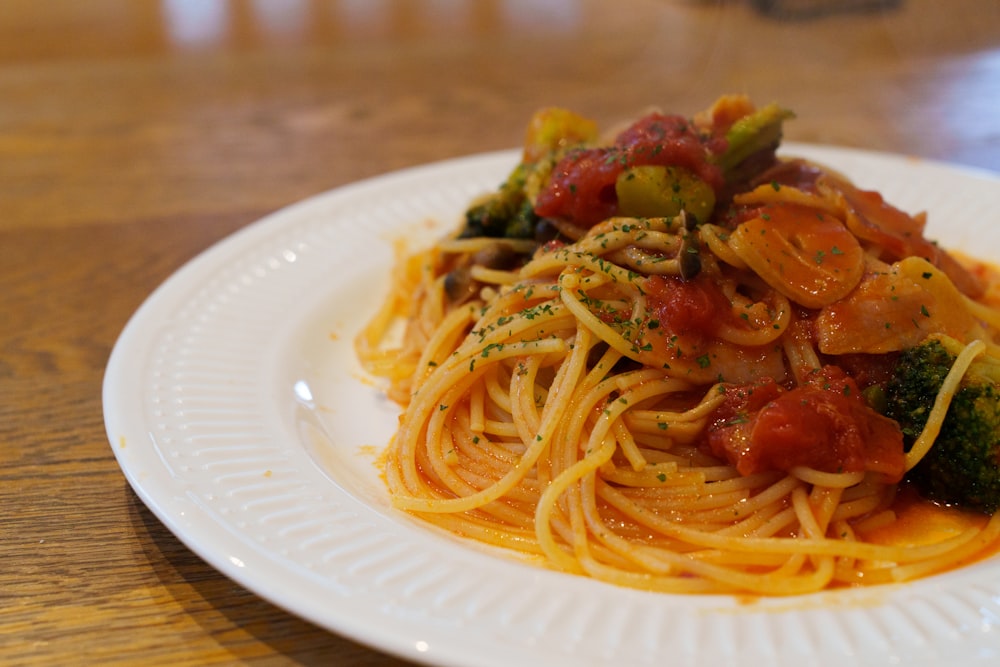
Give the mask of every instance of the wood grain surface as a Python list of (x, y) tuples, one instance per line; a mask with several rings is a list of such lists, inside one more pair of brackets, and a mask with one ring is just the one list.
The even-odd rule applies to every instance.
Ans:
[(389, 665), (405, 663), (299, 620), (224, 578), (185, 548), (141, 503), (117, 467), (103, 427), (101, 388), (104, 368), (118, 333), (145, 297), (177, 268), (213, 243), (270, 212), (312, 194), (396, 168), (517, 145), (528, 115), (540, 105), (566, 105), (610, 125), (652, 106), (693, 114), (723, 92), (747, 92), (760, 103), (777, 100), (799, 113), (785, 135), (794, 140), (885, 150), (1000, 172), (1000, 3), (995, 0), (908, 0), (879, 2), (786, 0), (770, 15), (737, 0), (537, 0), (422, 1), (5, 0), (0, 5), (0, 663), (16, 665), (111, 664), (214, 665), (218, 664)]

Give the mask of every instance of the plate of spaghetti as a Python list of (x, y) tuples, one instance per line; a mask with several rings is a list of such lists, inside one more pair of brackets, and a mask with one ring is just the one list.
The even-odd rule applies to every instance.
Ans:
[(530, 119), (522, 149), (462, 158), (386, 175), (311, 198), (251, 225), (193, 260), (153, 293), (124, 329), (109, 362), (103, 394), (109, 441), (132, 487), (169, 529), (216, 568), (265, 598), (326, 628), (411, 660), (434, 664), (503, 665), (518, 661), (550, 665), (655, 664), (707, 665), (762, 660), (779, 665), (988, 664), (1000, 656), (1000, 346), (1000, 275), (989, 261), (1000, 256), (997, 176), (899, 156), (782, 142), (783, 127), (795, 114), (774, 103), (759, 108), (743, 96), (727, 96), (690, 118), (654, 110), (611, 130), (566, 109), (543, 108)]

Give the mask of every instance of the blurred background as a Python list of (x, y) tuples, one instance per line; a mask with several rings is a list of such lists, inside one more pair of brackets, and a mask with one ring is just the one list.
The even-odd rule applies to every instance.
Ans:
[(67, 217), (103, 220), (231, 208), (265, 211), (344, 182), (433, 159), (516, 145), (528, 115), (542, 104), (566, 105), (608, 124), (652, 105), (686, 113), (701, 109), (722, 92), (747, 92), (759, 103), (780, 101), (800, 116), (787, 126), (790, 139), (906, 152), (1000, 170), (1000, 2), (993, 0), (921, 0), (472, 0), (5, 0), (0, 5), (0, 207), (0, 226), (26, 215), (36, 224), (58, 224)]

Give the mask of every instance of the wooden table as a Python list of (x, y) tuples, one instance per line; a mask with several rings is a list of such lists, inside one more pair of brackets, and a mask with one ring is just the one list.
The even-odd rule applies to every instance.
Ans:
[[(275, 209), (317, 192), (408, 165), (517, 145), (529, 112), (545, 104), (567, 105), (608, 124), (633, 116), (649, 104), (692, 114), (723, 91), (749, 92), (757, 102), (779, 101), (799, 112), (787, 138), (900, 152), (1000, 171), (1000, 4), (994, 0), (905, 0), (872, 10), (841, 10), (806, 16), (766, 15), (736, 0), (550, 0), (536, 3), (496, 0), (448, 3), (415, 0), (361, 2), (198, 0), (4, 0), (0, 5), (0, 509), (0, 662), (7, 664), (404, 664), (289, 615), (224, 578), (185, 548), (138, 500), (116, 464), (103, 427), (101, 391), (104, 366), (121, 327), (154, 287), (207, 246)], [(836, 5), (835, 0), (785, 0), (783, 6)]]

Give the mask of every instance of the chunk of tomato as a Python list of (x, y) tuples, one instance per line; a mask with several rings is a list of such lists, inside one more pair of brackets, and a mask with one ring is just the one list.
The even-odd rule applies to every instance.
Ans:
[(827, 367), (809, 383), (787, 390), (767, 378), (751, 386), (730, 388), (726, 401), (717, 409), (705, 443), (711, 453), (735, 466), (743, 476), (766, 471), (789, 471), (798, 466), (829, 473), (870, 471), (880, 473), (888, 482), (897, 482), (903, 475), (905, 463), (902, 434), (897, 423), (877, 413), (866, 404), (853, 380), (836, 367)]
[(535, 211), (540, 217), (555, 217), (567, 219), (580, 226), (589, 227), (616, 214), (618, 210), (615, 184), (620, 173), (634, 166), (655, 165), (681, 167), (689, 171), (717, 192), (723, 185), (722, 171), (710, 160), (717, 139), (701, 137), (696, 129), (686, 118), (655, 113), (643, 117), (620, 134), (613, 145), (587, 149), (572, 150), (555, 165), (549, 180), (537, 197)]

